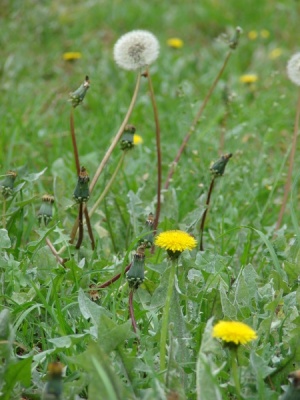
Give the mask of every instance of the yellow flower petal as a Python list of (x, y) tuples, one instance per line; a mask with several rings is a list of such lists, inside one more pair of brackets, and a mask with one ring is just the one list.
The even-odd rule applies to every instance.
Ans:
[(133, 143), (134, 145), (138, 145), (143, 143), (143, 140), (141, 136), (137, 134), (134, 134), (133, 139)]
[(240, 82), (247, 84), (255, 83), (258, 80), (258, 76), (255, 74), (245, 74), (240, 77)]
[(260, 36), (265, 39), (269, 38), (270, 36), (270, 32), (268, 30), (264, 29), (260, 31)]
[(82, 54), (79, 52), (67, 52), (63, 54), (63, 59), (66, 61), (72, 61), (82, 58)]
[(269, 59), (271, 59), (272, 60), (277, 58), (281, 56), (282, 54), (282, 49), (278, 48), (276, 48), (272, 50), (269, 54)]
[(212, 335), (214, 338), (218, 338), (228, 343), (232, 343), (236, 345), (245, 344), (257, 338), (257, 335), (255, 331), (247, 325), (243, 323), (234, 321), (220, 321), (214, 326)]
[(155, 241), (155, 245), (164, 249), (168, 250), (172, 252), (181, 252), (187, 249), (192, 250), (197, 244), (196, 240), (192, 236), (187, 233), (183, 231), (177, 230), (166, 231), (161, 233), (156, 237)]
[(249, 31), (248, 34), (248, 38), (251, 40), (253, 40), (257, 39), (258, 35), (257, 31), (253, 30), (251, 31)]
[(183, 42), (180, 38), (171, 38), (167, 40), (167, 45), (170, 47), (177, 49), (182, 48), (184, 43)]

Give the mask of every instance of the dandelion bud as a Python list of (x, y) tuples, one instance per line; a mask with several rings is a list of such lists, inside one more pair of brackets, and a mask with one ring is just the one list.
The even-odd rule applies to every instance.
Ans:
[(81, 104), (86, 94), (86, 93), (90, 86), (90, 82), (88, 76), (86, 76), (84, 83), (76, 90), (73, 92), (72, 92), (69, 94), (71, 103), (74, 108)]
[(237, 28), (236, 26), (236, 30), (235, 33), (233, 37), (229, 42), (229, 47), (232, 49), (236, 49), (236, 47), (237, 47), (239, 43), (239, 39), (242, 32), (242, 28), (238, 26)]
[(227, 163), (232, 156), (232, 153), (227, 153), (229, 154), (222, 155), (220, 159), (213, 163), (210, 168), (211, 173), (215, 176), (213, 177), (218, 177), (223, 176)]
[(300, 53), (297, 53), (293, 55), (288, 62), (287, 67), (287, 74), (290, 80), (295, 84), (299, 86), (300, 86)]
[(6, 198), (12, 195), (13, 192), (14, 182), (16, 178), (17, 174), (15, 171), (10, 171), (7, 171), (5, 178), (0, 183), (0, 188), (2, 195)]
[(85, 168), (85, 167), (82, 166), (78, 177), (78, 181), (73, 195), (74, 199), (79, 203), (87, 202), (89, 198), (89, 176)]
[(63, 384), (62, 379), (63, 365), (59, 362), (52, 362), (54, 363), (49, 363), (48, 368), (48, 381), (45, 386), (43, 392), (42, 396), (42, 400), (58, 400), (62, 399)]
[(150, 212), (146, 221), (144, 229), (142, 233), (145, 234), (138, 244), (143, 245), (147, 248), (151, 248), (153, 244), (154, 236), (153, 228), (154, 222), (154, 216), (152, 212)]
[(129, 124), (127, 125), (126, 125), (122, 136), (121, 143), (121, 149), (124, 150), (128, 150), (133, 148), (134, 146), (134, 135), (136, 130), (134, 126)]
[(127, 70), (137, 70), (141, 68), (146, 67), (153, 63), (157, 58), (159, 54), (159, 44), (157, 38), (151, 33), (147, 31), (143, 30), (136, 30), (129, 32), (119, 38), (114, 47), (114, 59), (118, 66)]
[(46, 227), (50, 221), (52, 220), (53, 210), (54, 197), (50, 195), (47, 194), (42, 196), (42, 203), (39, 211), (38, 212), (38, 220), (40, 225), (42, 221)]
[(126, 278), (129, 284), (129, 287), (133, 289), (137, 289), (144, 280), (144, 271), (145, 257), (144, 250), (145, 252), (145, 247), (146, 246), (142, 245), (137, 248), (136, 253), (134, 256), (134, 258), (130, 268), (126, 275)]

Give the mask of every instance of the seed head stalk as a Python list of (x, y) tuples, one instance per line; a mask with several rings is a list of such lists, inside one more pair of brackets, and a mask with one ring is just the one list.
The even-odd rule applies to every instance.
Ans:
[(195, 130), (196, 126), (199, 121), (208, 102), (213, 92), (223, 73), (225, 69), (232, 54), (232, 49), (227, 54), (224, 61), (222, 66), (216, 77), (205, 98), (203, 102), (190, 127), (188, 132), (185, 137), (171, 166), (168, 173), (166, 181), (164, 185), (164, 189), (168, 189), (171, 179), (175, 171), (175, 169), (188, 142), (191, 136)]
[(294, 128), (293, 138), (292, 142), (292, 146), (289, 159), (289, 165), (288, 172), (284, 189), (284, 194), (281, 207), (278, 218), (275, 228), (275, 232), (276, 231), (280, 228), (287, 203), (291, 187), (292, 181), (292, 176), (294, 163), (297, 144), (297, 138), (299, 129), (300, 107), (300, 88), (299, 90), (298, 97), (296, 114)]
[(205, 222), (209, 206), (210, 202), (211, 196), (213, 189), (215, 181), (215, 177), (213, 177), (211, 181), (207, 197), (206, 204), (206, 208), (202, 216), (200, 227), (200, 243), (199, 247), (200, 251), (202, 251), (204, 250), (203, 241), (203, 237)]

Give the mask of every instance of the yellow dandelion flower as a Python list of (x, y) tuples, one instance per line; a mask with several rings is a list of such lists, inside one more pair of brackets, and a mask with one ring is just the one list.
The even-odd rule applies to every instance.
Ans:
[(180, 38), (171, 38), (167, 40), (167, 45), (172, 48), (177, 49), (182, 48), (184, 43), (183, 42)]
[(269, 54), (269, 59), (271, 59), (272, 60), (277, 58), (281, 56), (282, 54), (282, 49), (278, 48), (276, 48), (272, 50)]
[(251, 40), (256, 40), (258, 36), (258, 35), (257, 31), (253, 30), (251, 31), (249, 31), (248, 34), (248, 38)]
[(255, 331), (247, 325), (243, 323), (234, 321), (220, 321), (214, 326), (212, 336), (215, 338), (219, 338), (225, 342), (237, 345), (246, 344), (251, 341), (256, 339), (257, 335)]
[(166, 231), (161, 233), (156, 237), (155, 241), (155, 245), (162, 248), (166, 250), (171, 258), (178, 258), (181, 253), (185, 250), (192, 250), (197, 244), (196, 240), (192, 236), (187, 233), (183, 231), (177, 230)]
[(66, 61), (74, 61), (79, 59), (82, 58), (82, 54), (79, 52), (67, 52), (63, 54), (63, 59)]
[(258, 76), (255, 74), (245, 74), (240, 77), (240, 81), (241, 83), (250, 84), (254, 83), (258, 80)]
[(139, 145), (143, 143), (143, 140), (141, 136), (137, 134), (134, 134), (133, 139), (133, 144), (135, 145)]
[(268, 30), (264, 29), (260, 31), (260, 36), (264, 39), (266, 39), (270, 37), (270, 32)]

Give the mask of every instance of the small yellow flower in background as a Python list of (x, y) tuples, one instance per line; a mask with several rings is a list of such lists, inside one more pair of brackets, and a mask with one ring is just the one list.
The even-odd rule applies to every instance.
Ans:
[(271, 59), (272, 60), (277, 58), (281, 56), (282, 54), (282, 49), (278, 48), (276, 48), (272, 50), (269, 54), (269, 59)]
[(253, 30), (251, 31), (249, 31), (248, 34), (248, 38), (251, 40), (256, 40), (258, 36), (258, 35), (257, 31)]
[(257, 335), (255, 331), (247, 325), (243, 323), (234, 321), (220, 321), (214, 326), (212, 336), (216, 338), (220, 339), (227, 343), (236, 345), (245, 344), (257, 338)]
[(260, 31), (260, 36), (265, 39), (269, 38), (270, 36), (270, 32), (268, 30), (264, 29)]
[(134, 134), (133, 139), (133, 144), (135, 145), (139, 145), (143, 143), (143, 140), (141, 136), (137, 134)]
[(172, 48), (177, 49), (178, 49), (182, 48), (184, 43), (183, 42), (180, 38), (171, 38), (167, 40), (167, 45)]
[(79, 52), (67, 52), (63, 54), (63, 59), (66, 61), (74, 61), (79, 59), (82, 58), (82, 54)]
[(181, 253), (185, 250), (191, 250), (196, 247), (197, 243), (195, 239), (189, 234), (183, 231), (179, 230), (171, 230), (160, 233), (155, 240), (155, 245), (164, 249), (167, 250), (168, 254), (171, 258), (178, 258)]
[(245, 74), (240, 77), (240, 81), (241, 83), (250, 84), (254, 83), (258, 80), (258, 76), (255, 74)]

